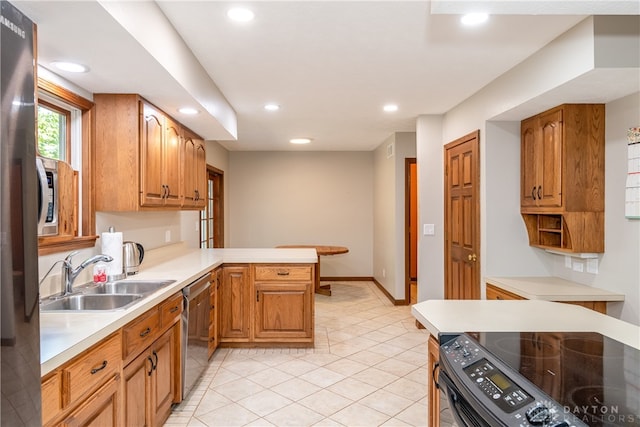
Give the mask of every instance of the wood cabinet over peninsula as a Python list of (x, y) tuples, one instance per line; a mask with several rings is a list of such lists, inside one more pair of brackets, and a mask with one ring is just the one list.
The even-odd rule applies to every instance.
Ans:
[(604, 169), (605, 139), (605, 108), (603, 104), (564, 104), (522, 121), (521, 126), (521, 213), (527, 229), (530, 245), (572, 253), (588, 252), (599, 253), (604, 252)]
[(93, 159), (95, 175), (95, 203), (97, 211), (118, 211), (202, 209), (206, 198), (206, 154), (204, 140), (136, 94), (95, 94), (95, 150)]

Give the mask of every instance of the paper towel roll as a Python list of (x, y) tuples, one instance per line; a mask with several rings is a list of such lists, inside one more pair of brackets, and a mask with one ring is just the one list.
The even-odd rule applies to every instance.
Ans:
[(109, 280), (116, 280), (123, 277), (123, 237), (122, 232), (103, 232), (101, 236), (102, 254), (111, 256), (113, 260), (106, 264), (106, 271)]

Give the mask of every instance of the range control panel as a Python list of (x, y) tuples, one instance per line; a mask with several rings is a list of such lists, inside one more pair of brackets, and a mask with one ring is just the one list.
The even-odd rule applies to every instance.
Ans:
[(485, 412), (490, 413), (497, 420), (510, 427), (527, 427), (531, 426), (552, 427), (582, 427), (587, 425), (572, 414), (564, 412), (560, 405), (518, 373), (490, 353), (472, 338), (465, 334), (461, 334), (453, 339), (441, 343), (440, 352), (440, 367), (455, 384), (459, 391), (471, 405), (482, 405)]

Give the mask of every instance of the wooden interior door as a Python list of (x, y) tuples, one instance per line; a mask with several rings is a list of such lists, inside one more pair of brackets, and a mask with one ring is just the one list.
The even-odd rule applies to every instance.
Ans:
[(417, 302), (417, 247), (418, 233), (417, 204), (418, 186), (417, 167), (416, 158), (406, 158), (405, 161), (405, 304), (413, 304)]
[(480, 234), (479, 211), (479, 183), (480, 179), (479, 152), (479, 130), (445, 145), (445, 226), (445, 299), (480, 299), (479, 260)]

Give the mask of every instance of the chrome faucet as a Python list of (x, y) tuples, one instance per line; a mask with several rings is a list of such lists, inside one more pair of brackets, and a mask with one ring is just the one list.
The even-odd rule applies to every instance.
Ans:
[(78, 267), (74, 268), (71, 261), (73, 256), (79, 252), (77, 251), (72, 251), (62, 262), (62, 283), (64, 287), (63, 291), (63, 295), (67, 295), (72, 293), (73, 283), (79, 274), (89, 265), (99, 262), (109, 262), (113, 260), (111, 256), (102, 254), (96, 255), (82, 262)]

